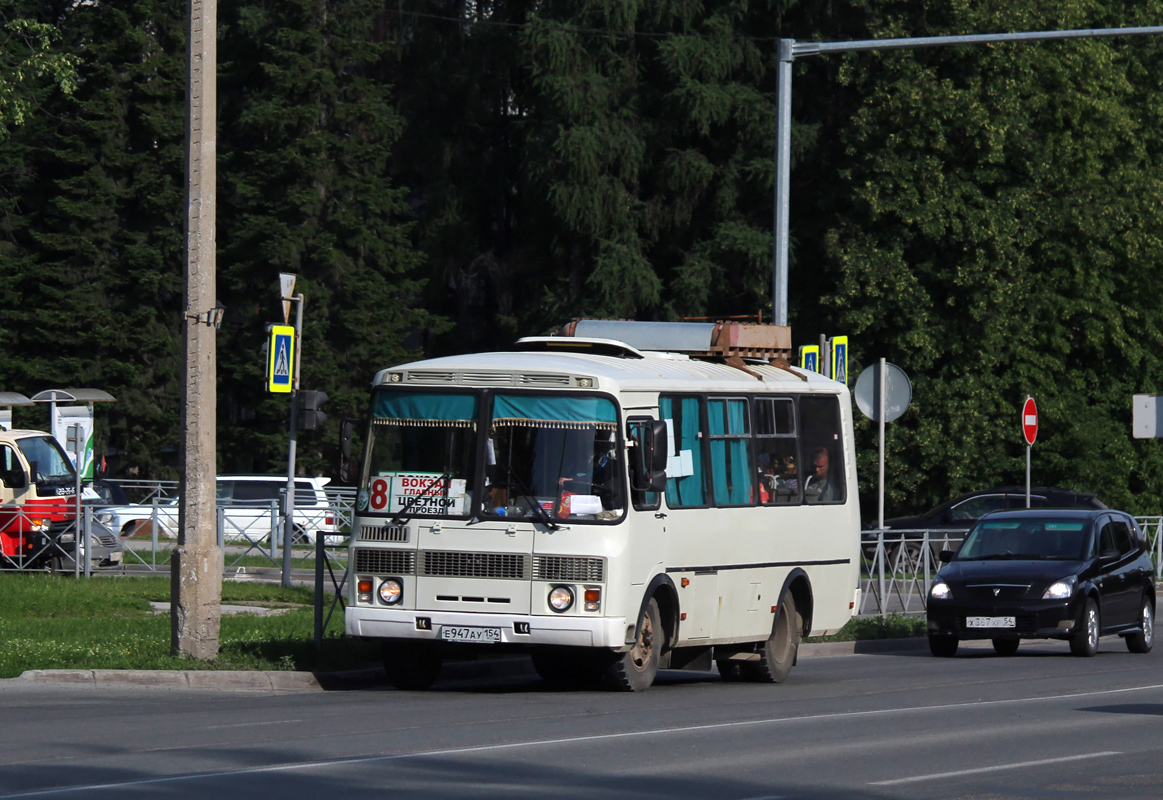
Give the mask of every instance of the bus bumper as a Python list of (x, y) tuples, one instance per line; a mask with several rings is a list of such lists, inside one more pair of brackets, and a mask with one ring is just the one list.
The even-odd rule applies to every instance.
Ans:
[(345, 630), (348, 635), (366, 638), (429, 640), (442, 640), (444, 628), (500, 628), (500, 643), (513, 644), (624, 648), (627, 631), (627, 618), (586, 617), (565, 615), (557, 617), (520, 615), (480, 614), (451, 612), (350, 607), (345, 611)]

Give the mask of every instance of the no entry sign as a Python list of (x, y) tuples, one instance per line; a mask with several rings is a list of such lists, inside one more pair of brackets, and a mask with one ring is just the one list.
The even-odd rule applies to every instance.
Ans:
[(1033, 445), (1036, 439), (1038, 430), (1038, 416), (1035, 402), (1032, 397), (1027, 397), (1022, 412), (1022, 430), (1025, 440), (1029, 446)]

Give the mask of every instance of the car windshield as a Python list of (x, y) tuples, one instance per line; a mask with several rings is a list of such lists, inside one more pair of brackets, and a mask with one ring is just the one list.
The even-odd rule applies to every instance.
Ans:
[(361, 511), (412, 516), (467, 516), (471, 509), (471, 480), (476, 460), (479, 398), (474, 394), (397, 391), (383, 390), (373, 397), (372, 416), (357, 506)]
[(32, 478), (37, 483), (53, 485), (72, 485), (75, 480), (74, 468), (56, 440), (47, 436), (20, 438), (17, 443), (25, 458), (31, 464), (35, 463), (36, 475)]
[(970, 531), (956, 557), (957, 561), (1018, 559), (1029, 560), (1081, 560), (1087, 556), (1091, 545), (1089, 520), (1032, 519), (1005, 519), (981, 521)]

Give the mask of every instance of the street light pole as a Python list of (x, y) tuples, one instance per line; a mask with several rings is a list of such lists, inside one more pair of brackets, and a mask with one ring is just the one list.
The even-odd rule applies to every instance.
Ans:
[(797, 56), (879, 50), (914, 49), (943, 46), (1021, 42), (1163, 34), (1163, 26), (1146, 27), (1110, 28), (888, 39), (841, 42), (798, 42), (794, 39), (779, 39), (777, 47), (777, 95), (775, 159), (775, 215), (773, 231), (773, 322), (778, 325), (788, 325), (789, 191), (791, 124), (791, 65)]

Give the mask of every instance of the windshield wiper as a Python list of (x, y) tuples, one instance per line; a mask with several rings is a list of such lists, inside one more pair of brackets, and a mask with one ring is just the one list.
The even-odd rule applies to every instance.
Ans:
[(505, 463), (506, 474), (512, 482), (518, 484), (518, 494), (530, 505), (530, 510), (536, 519), (551, 530), (555, 531), (561, 528), (559, 524), (553, 521), (532, 495), (527, 485), (513, 470), (510, 464)]
[(401, 525), (409, 519), (408, 515), (412, 508), (420, 502), (424, 498), (429, 496), (433, 488), (439, 488), (444, 489), (447, 482), (451, 480), (453, 472), (446, 472), (439, 477), (429, 488), (422, 492), (409, 498), (398, 513), (390, 522), (394, 525)]

